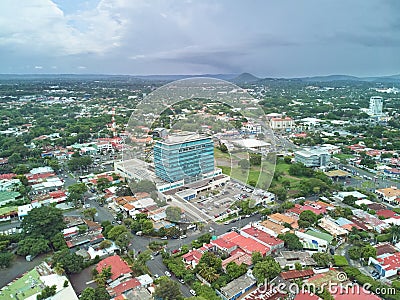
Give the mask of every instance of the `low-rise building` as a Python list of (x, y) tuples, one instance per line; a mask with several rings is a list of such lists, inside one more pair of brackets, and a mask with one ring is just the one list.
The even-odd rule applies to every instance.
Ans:
[(240, 229), (240, 234), (245, 237), (251, 238), (260, 243), (264, 245), (270, 247), (272, 253), (284, 247), (284, 242), (280, 239), (271, 235), (265, 231), (264, 231), (262, 226), (257, 226), (256, 224), (252, 225), (250, 224)]
[(282, 269), (286, 267), (290, 270), (291, 270), (295, 269), (295, 264), (299, 264), (303, 267), (315, 266), (316, 262), (314, 260), (308, 252), (298, 251), (280, 251), (280, 256), (279, 256), (274, 259), (278, 262)]
[(318, 225), (323, 229), (330, 233), (334, 238), (342, 237), (346, 237), (347, 236), (349, 232), (348, 231), (337, 224), (336, 224), (334, 220), (329, 217), (325, 216), (319, 220)]
[(399, 204), (400, 198), (400, 190), (396, 188), (398, 187), (393, 186), (388, 188), (378, 189), (375, 191), (376, 193), (382, 200), (395, 205)]
[(387, 277), (385, 278), (391, 277), (397, 275), (400, 270), (400, 252), (397, 252), (393, 254), (383, 254), (382, 256), (375, 258), (377, 259), (370, 257), (369, 260), (369, 264), (372, 264), (379, 273), (381, 277)]
[(226, 286), (221, 288), (220, 291), (216, 291), (219, 296), (224, 300), (233, 300), (238, 298), (245, 293), (251, 289), (256, 285), (256, 280), (252, 277), (251, 277), (246, 274), (245, 274), (236, 279), (235, 279), (227, 284)]
[(313, 230), (309, 230), (306, 232), (296, 231), (295, 233), (299, 238), (300, 242), (302, 242), (304, 251), (305, 250), (311, 251), (326, 252), (328, 249), (328, 245), (332, 242), (333, 238), (333, 237), (327, 234), (318, 232)]

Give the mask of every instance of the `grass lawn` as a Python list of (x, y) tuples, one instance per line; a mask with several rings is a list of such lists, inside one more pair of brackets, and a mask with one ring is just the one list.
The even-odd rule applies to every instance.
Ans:
[[(42, 290), (39, 285), (43, 283), (39, 280), (39, 273), (34, 269), (24, 275), (24, 276), (5, 287), (1, 290), (0, 299), (24, 299), (29, 297), (37, 293), (40, 293)], [(18, 295), (16, 298), (16, 293)]]
[(339, 159), (347, 159), (354, 158), (354, 155), (350, 154), (346, 154), (340, 153), (338, 154), (334, 154), (333, 156)]

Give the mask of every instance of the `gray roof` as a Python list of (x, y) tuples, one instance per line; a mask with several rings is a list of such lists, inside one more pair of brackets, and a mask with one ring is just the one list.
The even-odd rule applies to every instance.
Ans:
[(230, 298), (246, 288), (251, 286), (255, 284), (257, 282), (246, 274), (230, 282), (224, 287), (220, 288), (221, 293), (225, 295), (226, 297)]

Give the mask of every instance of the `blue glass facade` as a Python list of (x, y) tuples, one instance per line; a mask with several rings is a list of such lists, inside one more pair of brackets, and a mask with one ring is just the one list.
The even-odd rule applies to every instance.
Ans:
[(163, 141), (157, 141), (154, 147), (154, 155), (155, 175), (168, 182), (174, 182), (184, 179), (186, 183), (202, 179), (202, 174), (214, 171), (214, 148), (212, 139), (206, 137), (177, 143), (167, 143)]

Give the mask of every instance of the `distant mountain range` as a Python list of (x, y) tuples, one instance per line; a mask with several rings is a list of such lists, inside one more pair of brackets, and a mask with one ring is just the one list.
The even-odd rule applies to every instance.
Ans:
[(400, 75), (381, 76), (371, 77), (360, 77), (345, 75), (333, 75), (308, 77), (288, 78), (260, 78), (248, 73), (243, 73), (241, 74), (211, 74), (189, 75), (118, 75), (96, 74), (16, 74), (0, 74), (0, 80), (35, 80), (48, 79), (71, 80), (80, 80), (84, 79), (89, 80), (107, 80), (112, 79), (116, 80), (139, 81), (163, 81), (168, 82), (187, 78), (200, 77), (209, 77), (229, 81), (238, 84), (250, 84), (264, 81), (279, 80), (284, 80), (306, 82), (323, 82), (344, 81), (365, 82), (400, 83)]

